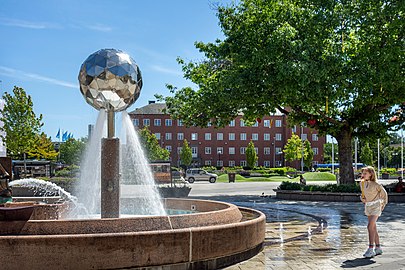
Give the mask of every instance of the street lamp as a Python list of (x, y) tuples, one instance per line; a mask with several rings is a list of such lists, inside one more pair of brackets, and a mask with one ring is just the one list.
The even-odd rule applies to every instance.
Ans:
[(217, 150), (218, 158), (218, 165), (221, 166), (222, 166), (221, 162), (221, 158), (222, 150), (220, 149)]

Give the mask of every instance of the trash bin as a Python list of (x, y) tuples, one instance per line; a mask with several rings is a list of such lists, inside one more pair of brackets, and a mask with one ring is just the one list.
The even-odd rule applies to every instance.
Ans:
[(234, 182), (235, 182), (236, 173), (228, 173), (228, 177), (229, 183)]

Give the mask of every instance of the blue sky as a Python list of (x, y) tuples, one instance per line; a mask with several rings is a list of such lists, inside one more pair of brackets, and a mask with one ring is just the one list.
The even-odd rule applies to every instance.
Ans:
[(43, 114), (43, 131), (54, 139), (59, 128), (74, 134), (75, 139), (86, 136), (88, 124), (95, 124), (98, 112), (86, 103), (80, 92), (77, 78), (80, 66), (89, 55), (102, 48), (113, 48), (122, 50), (130, 54), (140, 67), (144, 83), (140, 97), (128, 110), (129, 111), (147, 104), (149, 100), (154, 100), (154, 94), (170, 95), (165, 86), (167, 83), (182, 87), (193, 84), (184, 79), (180, 68), (175, 59), (179, 56), (187, 60), (197, 60), (203, 57), (194, 46), (194, 41), (212, 42), (222, 37), (213, 3), (227, 4), (231, 1), (187, 0), (110, 1), (44, 0), (32, 1), (28, 0), (18, 1), (2, 0), (0, 11), (0, 33), (1, 39), (0, 62), (0, 93), (11, 92), (15, 85), (23, 88), (33, 98), (35, 114)]

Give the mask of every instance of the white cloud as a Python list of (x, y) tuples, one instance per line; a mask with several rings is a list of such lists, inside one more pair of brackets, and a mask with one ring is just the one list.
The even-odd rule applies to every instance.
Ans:
[(54, 28), (58, 28), (58, 26), (57, 25), (45, 22), (35, 22), (22, 20), (5, 18), (0, 18), (0, 25), (16, 27), (34, 29), (43, 29)]
[(88, 25), (86, 26), (88, 29), (102, 32), (109, 32), (113, 30), (113, 28), (105, 25), (99, 24), (96, 24), (92, 25)]
[(77, 89), (78, 85), (76, 84), (60, 80), (48, 77), (33, 73), (26, 72), (2, 66), (0, 66), (0, 74), (8, 77), (19, 78), (33, 79), (33, 80), (45, 82), (52, 84), (66, 87), (70, 88), (74, 88)]
[(158, 65), (152, 65), (150, 66), (153, 70), (163, 73), (165, 73), (178, 76), (184, 74), (181, 71), (160, 66)]

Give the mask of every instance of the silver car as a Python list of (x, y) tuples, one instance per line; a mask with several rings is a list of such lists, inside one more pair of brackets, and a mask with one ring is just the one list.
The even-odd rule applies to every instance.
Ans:
[(209, 173), (206, 171), (202, 169), (192, 168), (194, 169), (188, 169), (186, 172), (186, 179), (189, 183), (193, 183), (196, 181), (208, 181), (211, 183), (215, 183), (217, 179), (218, 175), (217, 174)]

